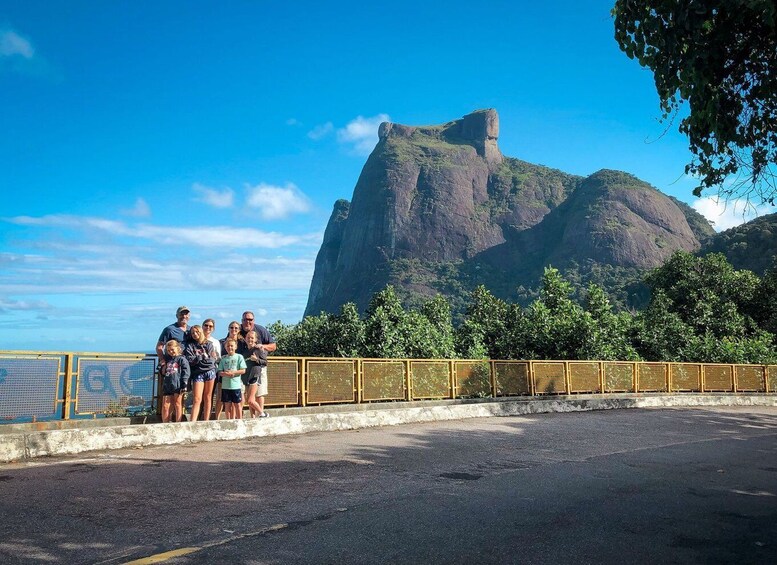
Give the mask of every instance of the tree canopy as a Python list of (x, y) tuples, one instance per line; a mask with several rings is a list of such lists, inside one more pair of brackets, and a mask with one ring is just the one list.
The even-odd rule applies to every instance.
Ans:
[(679, 131), (688, 136), (692, 159), (684, 170), (699, 179), (700, 184), (693, 192), (699, 197), (705, 189), (714, 189), (719, 196), (727, 198), (740, 196), (774, 205), (777, 197), (777, 4), (772, 0), (617, 0), (612, 11), (615, 21), (615, 37), (621, 49), (631, 58), (653, 71), (664, 120), (673, 120), (687, 101), (689, 112), (679, 123)]
[(615, 312), (604, 289), (592, 283), (580, 303), (572, 298), (572, 285), (554, 268), (545, 268), (538, 295), (527, 308), (497, 298), (483, 285), (471, 292), (463, 321), (454, 328), (449, 301), (439, 294), (415, 308), (405, 308), (392, 285), (374, 294), (363, 316), (352, 302), (342, 306), (338, 315), (324, 312), (289, 326), (278, 321), (269, 328), (278, 341), (278, 355), (326, 357), (404, 358), (628, 360), (774, 364), (777, 360), (777, 265), (762, 278), (748, 270), (736, 270), (721, 253), (698, 257), (686, 252), (676, 252), (665, 264), (651, 272), (644, 280), (652, 293), (648, 307), (639, 313)]

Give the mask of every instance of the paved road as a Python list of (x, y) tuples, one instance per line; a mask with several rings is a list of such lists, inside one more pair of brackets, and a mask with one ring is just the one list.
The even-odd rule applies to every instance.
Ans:
[(161, 554), (171, 563), (576, 563), (777, 563), (777, 408), (700, 409), (628, 410), (497, 418), (215, 443), (106, 452), (87, 457), (56, 458), (34, 463), (0, 465), (0, 563), (119, 563)]

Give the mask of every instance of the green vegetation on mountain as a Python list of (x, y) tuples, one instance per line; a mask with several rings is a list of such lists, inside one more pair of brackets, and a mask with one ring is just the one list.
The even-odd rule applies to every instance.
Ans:
[(722, 232), (705, 242), (701, 250), (701, 254), (714, 253), (723, 253), (736, 269), (747, 269), (763, 275), (773, 264), (777, 256), (777, 214), (769, 214)]
[(405, 306), (394, 287), (388, 286), (374, 294), (363, 316), (352, 302), (341, 307), (339, 314), (324, 313), (305, 317), (299, 324), (287, 325), (278, 322), (271, 326), (281, 355), (339, 357), (543, 359), (582, 359), (775, 364), (777, 359), (777, 268), (760, 277), (751, 271), (735, 269), (723, 255), (714, 253), (701, 257), (678, 250), (661, 266), (651, 271), (644, 281), (650, 297), (646, 307), (635, 313), (617, 312), (603, 288), (590, 283), (581, 297), (575, 300), (573, 284), (554, 268), (544, 268), (536, 295), (525, 306), (496, 296), (483, 285), (475, 287), (463, 302), (463, 317), (454, 323), (448, 299), (438, 294), (412, 307)]

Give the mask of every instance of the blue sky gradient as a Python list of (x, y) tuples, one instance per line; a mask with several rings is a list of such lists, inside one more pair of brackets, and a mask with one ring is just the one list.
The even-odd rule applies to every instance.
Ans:
[(384, 120), (411, 125), (437, 124), (456, 119), (478, 108), (494, 108), (500, 113), (500, 148), (505, 155), (585, 176), (603, 168), (625, 170), (696, 207), (723, 229), (753, 216), (731, 202), (727, 208), (690, 195), (695, 183), (682, 173), (689, 156), (686, 139), (662, 122), (651, 74), (620, 52), (613, 38), (612, 1), (383, 2), (182, 2), (0, 0), (0, 245), (0, 350), (151, 351), (163, 326), (174, 321), (176, 306), (189, 305), (193, 323), (215, 317), (217, 337), (247, 308), (263, 323), (300, 321), (305, 306), (315, 258), (334, 201), (350, 198), (363, 164), (377, 140), (377, 126)]

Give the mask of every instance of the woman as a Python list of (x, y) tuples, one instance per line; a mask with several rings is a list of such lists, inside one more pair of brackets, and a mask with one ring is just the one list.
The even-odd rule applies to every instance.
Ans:
[(239, 339), (240, 335), (241, 325), (239, 321), (233, 321), (229, 323), (228, 329), (228, 333), (225, 338), (220, 340), (221, 350), (221, 354), (222, 356), (227, 354), (225, 347), (226, 340), (231, 339), (235, 339), (238, 343), (242, 340)]
[(187, 342), (184, 355), (190, 363), (193, 400), (190, 421), (196, 422), (199, 416), (201, 405), (203, 409), (203, 420), (210, 420), (212, 396), (216, 377), (216, 352), (211, 342), (206, 339), (202, 326), (196, 325), (191, 327), (189, 343)]
[(216, 353), (216, 364), (218, 364), (218, 361), (222, 355), (222, 345), (220, 341), (212, 335), (215, 329), (215, 321), (211, 318), (204, 320), (202, 326), (203, 332), (207, 340), (210, 341), (213, 346)]
[[(216, 353), (215, 361), (217, 366), (222, 354), (221, 352), (222, 346), (219, 340), (212, 335), (212, 334), (215, 329), (215, 320), (210, 318), (203, 320), (202, 326), (203, 332), (206, 338), (213, 346)], [(222, 409), (221, 402), (221, 377), (217, 375), (213, 389), (216, 398), (216, 414), (214, 419), (218, 420), (219, 415)]]

